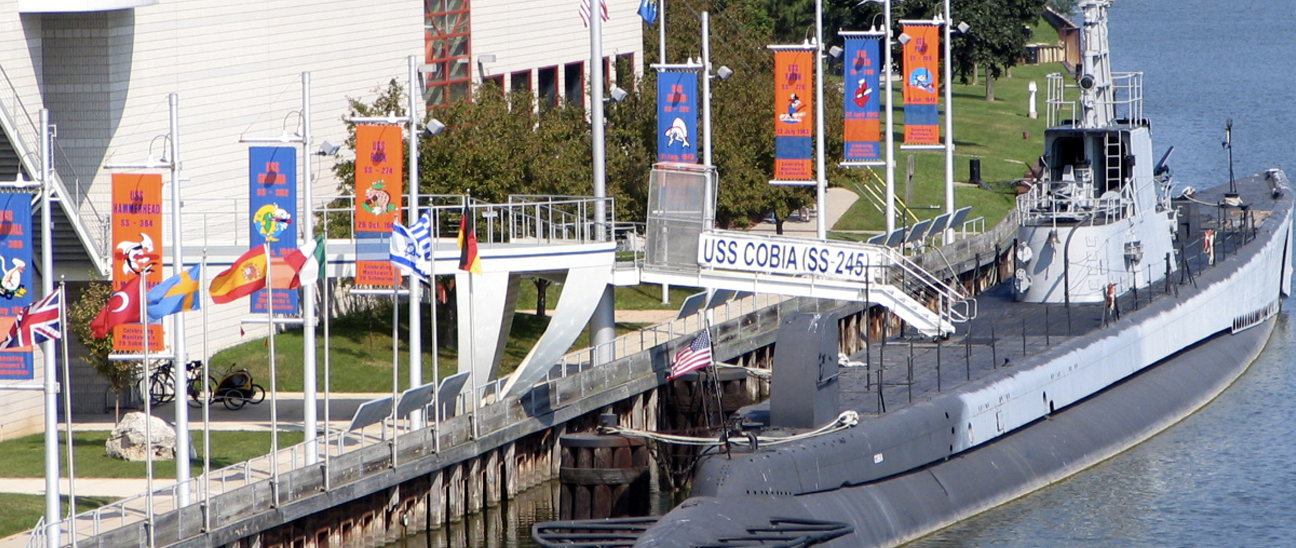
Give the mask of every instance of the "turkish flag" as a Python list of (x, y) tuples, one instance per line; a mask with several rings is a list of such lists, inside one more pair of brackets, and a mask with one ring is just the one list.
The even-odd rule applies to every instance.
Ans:
[(91, 324), (93, 336), (97, 338), (106, 338), (115, 326), (130, 323), (140, 323), (140, 286), (143, 275), (133, 277), (121, 290), (112, 293), (104, 307)]

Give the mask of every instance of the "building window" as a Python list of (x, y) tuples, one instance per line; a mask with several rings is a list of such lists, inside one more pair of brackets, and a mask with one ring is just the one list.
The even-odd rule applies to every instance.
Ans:
[(538, 104), (542, 107), (547, 108), (556, 107), (558, 104), (558, 67), (549, 67), (538, 69), (538, 82), (537, 95), (539, 99)]
[(566, 98), (569, 104), (576, 106), (583, 106), (584, 102), (584, 62), (578, 62), (565, 65), (564, 70), (564, 87)]
[(531, 70), (523, 71), (512, 73), (510, 77), (510, 92), (517, 92), (522, 91), (531, 92)]
[(427, 81), (427, 107), (438, 108), (453, 102), (471, 99), (471, 64), (469, 0), (424, 0), (425, 10), (425, 50), (426, 62), (432, 65), (432, 71)]

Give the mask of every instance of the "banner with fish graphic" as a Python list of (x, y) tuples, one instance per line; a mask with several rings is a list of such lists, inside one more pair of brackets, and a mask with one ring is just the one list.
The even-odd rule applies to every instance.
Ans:
[(903, 87), (904, 113), (904, 140), (905, 144), (935, 145), (940, 144), (939, 109), (939, 86), (940, 32), (942, 28), (939, 23), (931, 21), (902, 21), (903, 31), (911, 39), (904, 45), (903, 54), (904, 82)]
[(882, 61), (880, 55), (883, 32), (841, 32), (845, 46), (843, 74), (844, 80), (844, 162), (875, 162), (881, 159), (881, 139), (880, 103), (882, 92), (879, 86)]
[(774, 179), (770, 184), (799, 185), (816, 185), (813, 158), (814, 115), (812, 100), (815, 47), (806, 45), (793, 46), (769, 46), (775, 53), (775, 117), (775, 152)]
[(659, 70), (658, 75), (657, 88), (657, 114), (658, 162), (699, 163), (699, 158), (697, 150), (698, 100), (698, 73), (694, 70)]
[[(33, 302), (34, 286), (32, 248), (32, 195), (25, 193), (0, 193), (0, 285), (0, 333), (8, 333), (24, 308)], [(31, 347), (0, 350), (0, 380), (30, 380), (34, 378), (34, 361)]]
[(355, 195), (354, 230), (357, 242), (356, 284), (367, 286), (394, 286), (399, 284), (400, 274), (390, 262), (389, 241), (393, 224), (401, 218), (403, 181), (403, 144), (401, 127), (393, 125), (361, 125), (356, 127)]
[[(249, 171), (251, 227), (250, 247), (268, 244), (272, 267), (271, 280), (273, 284), (274, 312), (281, 314), (299, 314), (299, 291), (285, 289), (291, 280), (292, 272), (281, 259), (297, 248), (297, 148), (293, 146), (249, 147)], [(263, 289), (251, 294), (250, 313), (265, 314), (268, 310), (268, 291)]]
[[(113, 254), (112, 291), (119, 292), (136, 276), (144, 276), (143, 292), (162, 281), (162, 176), (158, 174), (135, 174), (117, 173), (112, 175), (112, 232)], [(142, 352), (144, 348), (144, 329), (142, 323), (117, 325), (112, 331), (114, 352)], [(151, 324), (148, 328), (149, 352), (163, 351), (163, 325)], [(132, 295), (127, 299), (120, 299), (121, 303), (133, 303), (137, 307), (142, 300), (139, 295)]]

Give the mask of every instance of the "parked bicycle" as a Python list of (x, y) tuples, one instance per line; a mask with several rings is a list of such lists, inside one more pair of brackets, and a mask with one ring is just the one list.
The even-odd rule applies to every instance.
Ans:
[(173, 363), (169, 360), (160, 360), (153, 363), (152, 372), (149, 376), (148, 390), (151, 405), (159, 405), (173, 401), (175, 397)]

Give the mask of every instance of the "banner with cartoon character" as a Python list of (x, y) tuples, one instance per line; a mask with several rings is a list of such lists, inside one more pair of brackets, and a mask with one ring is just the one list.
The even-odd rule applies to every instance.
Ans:
[(698, 72), (691, 70), (660, 70), (658, 75), (657, 106), (658, 104), (657, 127), (658, 147), (657, 162), (698, 163), (699, 159), (697, 151), (697, 108)]
[[(158, 174), (130, 174), (118, 173), (112, 175), (112, 193), (113, 199), (112, 222), (113, 264), (112, 291), (121, 291), (133, 277), (144, 275), (144, 292), (162, 281), (162, 176)], [(129, 352), (142, 352), (144, 348), (144, 334), (143, 323), (118, 325), (112, 329), (114, 351)], [(150, 324), (148, 330), (149, 350), (163, 351), (163, 329), (161, 324)], [(137, 295), (128, 301), (137, 305), (141, 300)]]
[(811, 46), (770, 46), (775, 52), (775, 156), (774, 179), (781, 184), (814, 184), (813, 149), (814, 124), (812, 99), (815, 49)]
[(393, 224), (401, 218), (403, 182), (403, 144), (401, 127), (393, 125), (362, 125), (356, 127), (355, 196), (354, 230), (357, 242), (356, 285), (394, 286), (399, 284), (400, 274), (390, 262), (389, 240)]
[(909, 144), (920, 144), (929, 145), (940, 144), (939, 109), (939, 60), (941, 56), (940, 43), (941, 24), (931, 21), (902, 21), (903, 31), (911, 39), (904, 45), (903, 54), (904, 82), (903, 87), (904, 113), (904, 143)]
[[(249, 169), (251, 228), (251, 246), (268, 244), (271, 264), (283, 264), (283, 258), (297, 248), (297, 148), (292, 146), (274, 147), (249, 147)], [(280, 274), (282, 268), (278, 268), (271, 274), (274, 285), (274, 312), (281, 314), (299, 314), (299, 292), (282, 289), (287, 287), (292, 275), (287, 272)], [(255, 314), (267, 313), (269, 291), (259, 290), (251, 294), (250, 311)]]
[[(25, 193), (0, 193), (0, 332), (7, 333), (23, 309), (33, 302), (34, 282), (32, 271), (32, 195)], [(31, 347), (0, 350), (0, 380), (29, 380), (34, 378), (32, 346)]]
[(844, 162), (865, 162), (878, 161), (881, 157), (880, 151), (881, 133), (879, 76), (882, 65), (880, 54), (883, 34), (879, 32), (840, 32), (844, 39), (844, 134)]

